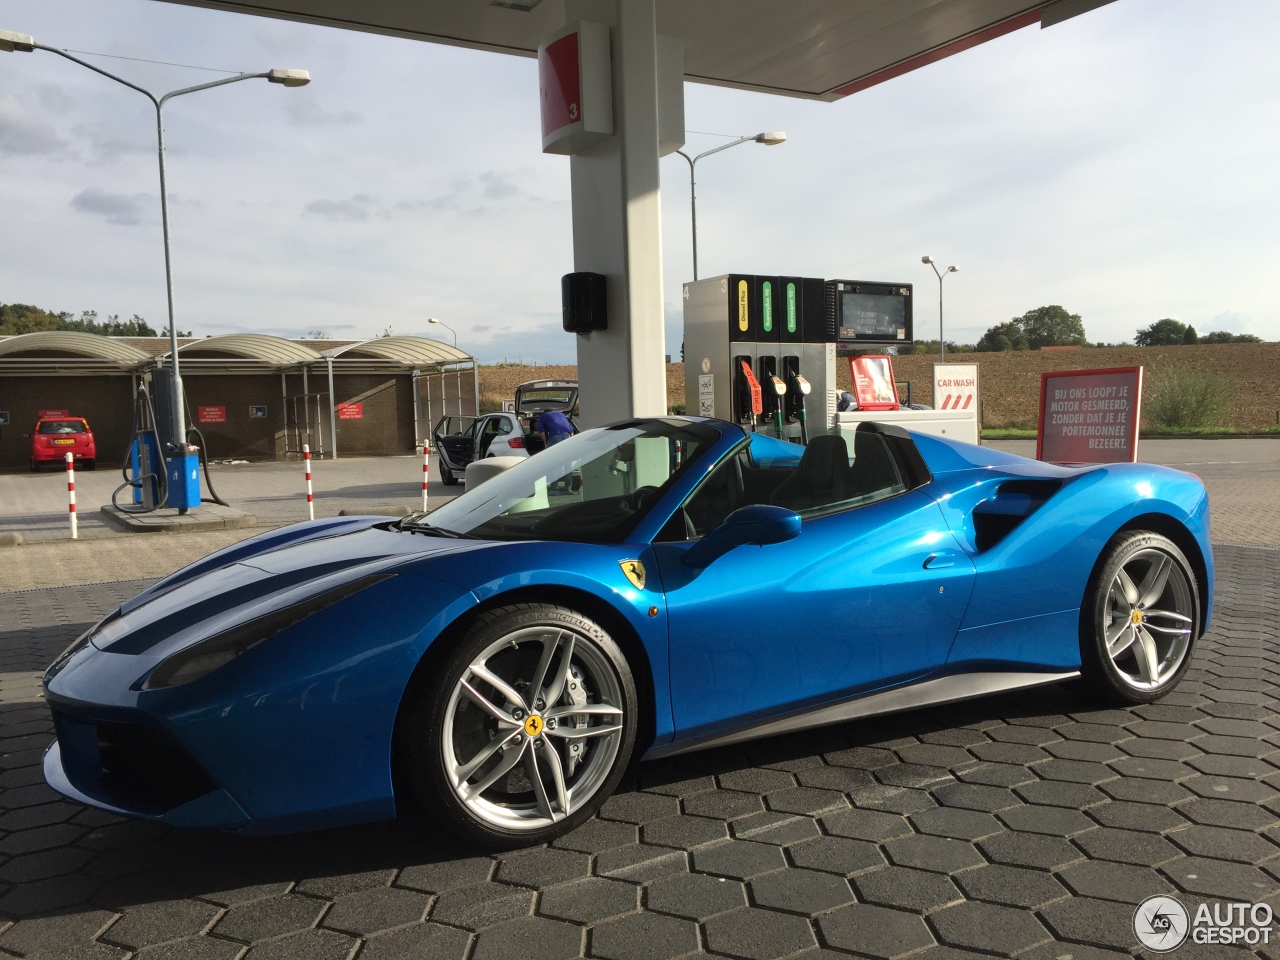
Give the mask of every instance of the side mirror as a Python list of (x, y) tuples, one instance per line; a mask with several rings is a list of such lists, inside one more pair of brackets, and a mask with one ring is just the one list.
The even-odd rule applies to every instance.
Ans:
[(710, 531), (683, 555), (683, 564), (696, 568), (704, 568), (735, 547), (747, 545), (761, 546), (788, 541), (797, 537), (801, 530), (801, 519), (797, 513), (778, 506), (764, 505), (750, 505), (734, 511), (721, 524)]

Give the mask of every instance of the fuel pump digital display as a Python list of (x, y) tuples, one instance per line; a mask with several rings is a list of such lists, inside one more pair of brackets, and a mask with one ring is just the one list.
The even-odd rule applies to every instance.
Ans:
[(827, 281), (828, 326), (834, 331), (836, 342), (888, 343), (909, 342), (913, 340), (911, 285), (905, 285), (848, 281)]
[(838, 329), (840, 339), (861, 339), (878, 338), (905, 339), (905, 298), (876, 296), (871, 294), (845, 293), (842, 297), (841, 313), (843, 322)]

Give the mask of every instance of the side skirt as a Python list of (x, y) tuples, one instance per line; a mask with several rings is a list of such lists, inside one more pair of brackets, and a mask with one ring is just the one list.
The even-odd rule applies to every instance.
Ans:
[(823, 726), (868, 716), (892, 713), (1058, 682), (1078, 677), (1079, 671), (1055, 673), (1033, 672), (989, 672), (954, 674), (866, 695), (835, 704), (831, 704), (781, 718), (768, 720), (744, 728), (691, 741), (678, 742), (657, 747), (647, 752), (643, 759), (650, 760)]

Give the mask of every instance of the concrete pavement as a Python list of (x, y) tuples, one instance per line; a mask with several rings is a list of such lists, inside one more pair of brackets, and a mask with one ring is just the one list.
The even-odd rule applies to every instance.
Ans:
[[(1173, 895), (1194, 915), (1199, 904), (1280, 903), (1280, 675), (1274, 658), (1280, 642), (1280, 551), (1225, 546), (1219, 551), (1217, 616), (1180, 688), (1157, 704), (1129, 709), (1101, 708), (1071, 685), (975, 701), (638, 765), (596, 818), (550, 845), (489, 856), (461, 846), (427, 822), (404, 821), (260, 840), (128, 821), (64, 800), (43, 784), (39, 763), (53, 726), (39, 695), (38, 672), (76, 635), (145, 582), (0, 594), (0, 886), (0, 950), (4, 956), (130, 960), (531, 960), (664, 960), (711, 955), (747, 960), (847, 958), (1103, 960), (1143, 956), (1132, 926), (1136, 903), (1156, 894)], [(1188, 943), (1172, 955), (1182, 960), (1257, 956), (1245, 948)], [(1278, 930), (1273, 925), (1261, 956), (1273, 959)]]

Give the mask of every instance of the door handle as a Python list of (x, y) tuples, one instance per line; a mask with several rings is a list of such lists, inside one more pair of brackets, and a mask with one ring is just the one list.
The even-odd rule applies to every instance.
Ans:
[(932, 554), (926, 558), (923, 564), (923, 569), (940, 569), (954, 566), (956, 559), (956, 554), (952, 551), (942, 551)]

